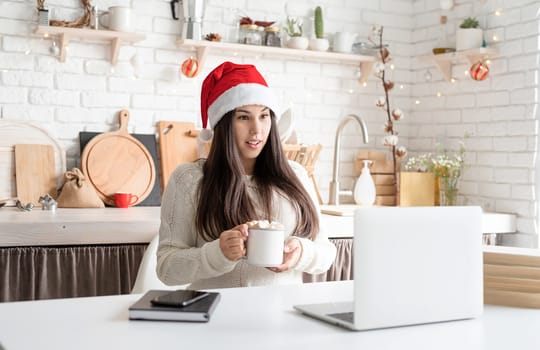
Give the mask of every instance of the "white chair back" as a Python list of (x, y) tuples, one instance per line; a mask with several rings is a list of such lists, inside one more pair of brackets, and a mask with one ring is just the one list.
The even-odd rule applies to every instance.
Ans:
[(140, 294), (152, 289), (170, 290), (185, 289), (186, 285), (176, 286), (168, 286), (161, 282), (157, 276), (156, 269), (157, 259), (156, 254), (159, 243), (159, 235), (156, 235), (149, 244), (143, 256), (137, 275), (136, 280), (131, 292), (133, 294)]

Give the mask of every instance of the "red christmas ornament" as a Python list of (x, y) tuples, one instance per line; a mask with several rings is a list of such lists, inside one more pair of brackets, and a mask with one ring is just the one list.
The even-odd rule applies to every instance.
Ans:
[(482, 61), (478, 61), (478, 62), (472, 65), (470, 69), (470, 75), (472, 79), (479, 81), (486, 79), (489, 73), (489, 69), (488, 65), (484, 62)]
[(191, 58), (185, 60), (182, 64), (181, 69), (182, 74), (183, 74), (187, 77), (192, 78), (196, 76), (199, 72), (199, 64), (198, 60), (192, 57), (189, 57)]

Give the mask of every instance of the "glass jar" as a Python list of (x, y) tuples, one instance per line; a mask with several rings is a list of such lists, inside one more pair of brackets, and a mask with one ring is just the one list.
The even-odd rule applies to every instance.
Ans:
[(281, 47), (280, 28), (275, 26), (269, 26), (265, 28), (265, 36), (264, 45), (266, 46)]
[(439, 191), (439, 200), (440, 206), (453, 206), (457, 205), (458, 189), (458, 183), (459, 177), (438, 177)]
[(240, 37), (239, 42), (243, 44), (254, 45), (262, 45), (262, 32), (260, 32), (257, 25), (253, 24), (244, 24), (240, 26)]

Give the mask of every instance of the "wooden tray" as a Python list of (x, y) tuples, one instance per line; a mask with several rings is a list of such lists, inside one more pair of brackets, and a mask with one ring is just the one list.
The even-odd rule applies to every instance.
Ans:
[(115, 206), (114, 193), (119, 192), (127, 192), (137, 195), (139, 198), (135, 205), (141, 202), (151, 193), (156, 177), (155, 166), (151, 155), (144, 145), (128, 133), (129, 112), (122, 109), (119, 113), (120, 128), (116, 131), (98, 135), (88, 142), (81, 156), (81, 166), (84, 173), (96, 190), (99, 197), (107, 204), (111, 206)]

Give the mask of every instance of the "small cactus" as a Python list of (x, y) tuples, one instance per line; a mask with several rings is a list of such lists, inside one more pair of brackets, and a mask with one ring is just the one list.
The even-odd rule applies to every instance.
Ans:
[(460, 28), (478, 28), (479, 26), (479, 22), (476, 18), (472, 17), (468, 17), (461, 23)]
[(290, 18), (292, 17), (287, 16), (286, 22), (287, 26), (286, 26), (285, 30), (290, 37), (298, 37), (302, 36), (303, 32), (303, 27), (302, 23), (299, 19), (295, 18)]
[(323, 38), (324, 34), (324, 28), (322, 10), (321, 6), (317, 6), (315, 10), (315, 15), (314, 19), (315, 25), (315, 32), (316, 38), (321, 39)]

